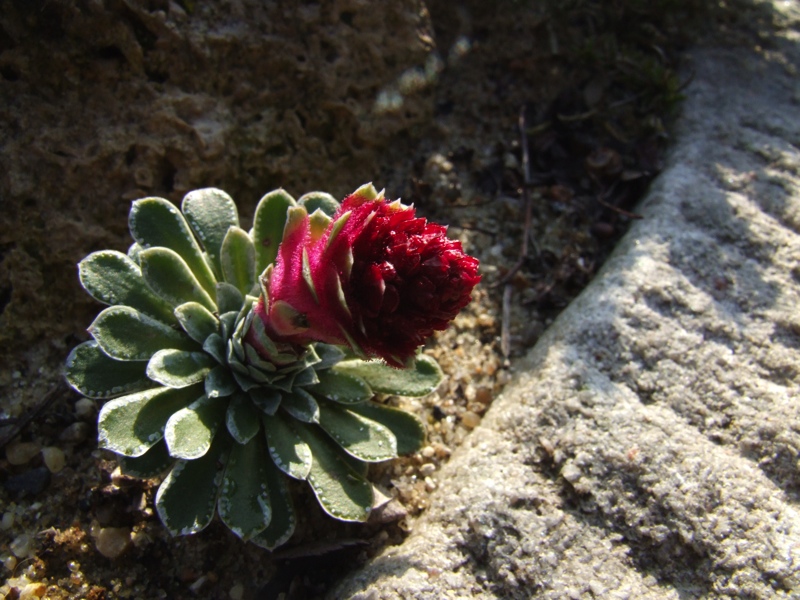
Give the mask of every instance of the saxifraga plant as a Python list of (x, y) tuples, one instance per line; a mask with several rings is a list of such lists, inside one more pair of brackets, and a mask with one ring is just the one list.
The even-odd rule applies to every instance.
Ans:
[(134, 243), (127, 252), (102, 251), (90, 254), (79, 265), (80, 281), (92, 298), (109, 305), (88, 328), (93, 339), (77, 346), (67, 359), (66, 379), (73, 388), (87, 397), (106, 400), (98, 419), (99, 445), (118, 454), (123, 473), (144, 478), (166, 474), (154, 501), (163, 524), (175, 535), (197, 533), (216, 516), (239, 537), (273, 550), (292, 536), (296, 520), (286, 478), (307, 481), (325, 512), (343, 521), (366, 521), (373, 503), (373, 487), (366, 478), (368, 463), (388, 460), (421, 448), (425, 429), (415, 416), (375, 400), (375, 393), (417, 396), (432, 392), (443, 376), (435, 360), (416, 351), (434, 331), (443, 329), (470, 300), (470, 293), (479, 280), (477, 260), (463, 253), (460, 243), (446, 238), (446, 228), (416, 217), (413, 208), (387, 200), (368, 183), (339, 203), (330, 195), (316, 191), (295, 200), (282, 189), (266, 194), (257, 205), (252, 231), (241, 230), (234, 201), (220, 189), (201, 189), (185, 195), (180, 210), (166, 199), (151, 197), (134, 202), (128, 220)]

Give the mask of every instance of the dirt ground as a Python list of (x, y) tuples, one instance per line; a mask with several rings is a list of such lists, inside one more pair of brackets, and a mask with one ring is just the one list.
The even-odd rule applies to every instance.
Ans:
[[(223, 36), (199, 25), (214, 18), (192, 2), (79, 4), (75, 14), (58, 1), (32, 3), (0, 2), (0, 80), (4, 201), (0, 218), (0, 309), (4, 327), (0, 389), (0, 559), (3, 579), (0, 598), (306, 598), (321, 597), (332, 581), (388, 545), (400, 543), (437, 488), (437, 472), (502, 391), (515, 356), (530, 348), (552, 320), (591, 279), (635, 215), (635, 204), (659, 169), (682, 87), (690, 82), (690, 67), (678, 72), (681, 51), (708, 22), (726, 36), (743, 13), (728, 9), (709, 13), (702, 3), (655, 3), (648, 9), (635, 2), (497, 2), (489, 9), (480, 3), (400, 2), (386, 14), (414, 33), (416, 69), (378, 63), (396, 74), (348, 93), (372, 106), (369, 145), (362, 130), (343, 145), (340, 128), (352, 127), (360, 112), (347, 103), (323, 109), (339, 117), (313, 121), (322, 113), (296, 113), (309, 144), (284, 154), (267, 146), (262, 166), (250, 166), (244, 152), (235, 159), (220, 159), (212, 133), (194, 163), (181, 153), (174, 123), (160, 128), (135, 122), (137, 112), (112, 99), (133, 89), (138, 76), (157, 82), (141, 105), (155, 107), (167, 96), (198, 94), (200, 84), (169, 70), (166, 39)], [(419, 414), (428, 427), (426, 446), (417, 454), (371, 468), (370, 478), (391, 501), (366, 524), (343, 524), (326, 517), (303, 485), (293, 490), (300, 523), (293, 539), (274, 554), (243, 542), (217, 522), (193, 537), (171, 538), (152, 510), (157, 483), (120, 476), (113, 455), (96, 449), (96, 405), (65, 387), (60, 368), (70, 348), (87, 337), (85, 329), (98, 309), (79, 288), (74, 264), (91, 249), (127, 247), (126, 215), (130, 200), (149, 193), (177, 200), (189, 189), (213, 184), (231, 191), (247, 221), (259, 195), (281, 185), (297, 196), (319, 186), (340, 196), (369, 180), (449, 229), (481, 263), (482, 280), (469, 307), (425, 349), (441, 363), (447, 377), (437, 391), (423, 399), (385, 399)], [(95, 150), (57, 111), (61, 92), (69, 108), (86, 102), (106, 153)], [(325, 52), (325, 36), (308, 33), (329, 16), (323, 7), (300, 22), (288, 18), (283, 35), (295, 31), (310, 54)], [(220, 42), (203, 59), (216, 70), (260, 60), (246, 46)], [(352, 49), (370, 23), (357, 2), (340, 2), (334, 39), (353, 28)], [(200, 90), (209, 104), (185, 109), (211, 120), (215, 98), (250, 94), (233, 84)], [(274, 105), (304, 104), (306, 88), (297, 86), (269, 98)], [(244, 3), (231, 3), (232, 20), (273, 17)], [(746, 40), (758, 39), (758, 28), (775, 25), (757, 6)], [(347, 55), (338, 47), (350, 74), (369, 53)], [(277, 120), (284, 144), (294, 144), (286, 118)], [(91, 22), (101, 25), (100, 41), (88, 43)], [(58, 125), (30, 133), (42, 115)], [(245, 126), (238, 137), (225, 143), (250, 144)], [(385, 53), (396, 58), (404, 53), (395, 40)], [(69, 185), (81, 180), (92, 193), (76, 193)], [(244, 116), (234, 111), (219, 121), (240, 123)], [(107, 94), (110, 109), (94, 105)], [(67, 98), (70, 85), (84, 91)], [(129, 144), (131, 134), (145, 141)]]

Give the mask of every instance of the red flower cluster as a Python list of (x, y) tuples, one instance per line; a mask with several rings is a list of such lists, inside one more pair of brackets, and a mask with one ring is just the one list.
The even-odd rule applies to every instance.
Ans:
[(264, 323), (267, 334), (275, 340), (303, 344), (315, 341), (348, 345), (363, 356), (380, 357), (393, 366), (403, 367), (434, 330), (443, 330), (471, 298), (471, 291), (480, 280), (477, 259), (464, 254), (460, 242), (446, 238), (446, 227), (415, 217), (415, 209), (359, 191), (345, 199), (330, 223), (316, 221), (302, 209), (292, 209), (274, 267), (264, 283), (267, 297), (257, 304), (256, 313)]

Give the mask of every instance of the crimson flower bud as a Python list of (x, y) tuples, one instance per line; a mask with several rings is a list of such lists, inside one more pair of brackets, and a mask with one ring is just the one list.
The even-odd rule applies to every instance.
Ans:
[(275, 265), (265, 273), (262, 284), (265, 293), (256, 310), (268, 335), (276, 341), (305, 344), (316, 341), (350, 346), (361, 357), (381, 357), (392, 366), (403, 367), (434, 330), (444, 330), (455, 316), (470, 302), (472, 289), (479, 281), (478, 260), (464, 253), (460, 242), (447, 237), (445, 227), (415, 216), (415, 208), (386, 200), (369, 185), (361, 188), (346, 198), (331, 219), (318, 212), (310, 215), (301, 207), (291, 207)]

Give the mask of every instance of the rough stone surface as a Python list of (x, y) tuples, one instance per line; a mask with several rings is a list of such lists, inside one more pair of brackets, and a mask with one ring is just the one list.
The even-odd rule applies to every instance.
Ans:
[[(796, 66), (800, 64), (797, 33), (765, 43), (766, 50), (708, 49), (693, 53), (694, 81), (689, 89), (668, 165), (639, 209), (642, 216), (596, 279), (517, 366), (515, 378), (441, 474), (432, 505), (403, 545), (388, 549), (331, 593), (331, 598), (587, 598), (798, 597), (800, 593), (800, 468), (800, 121)], [(797, 24), (797, 3), (774, 3), (791, 16)]]

